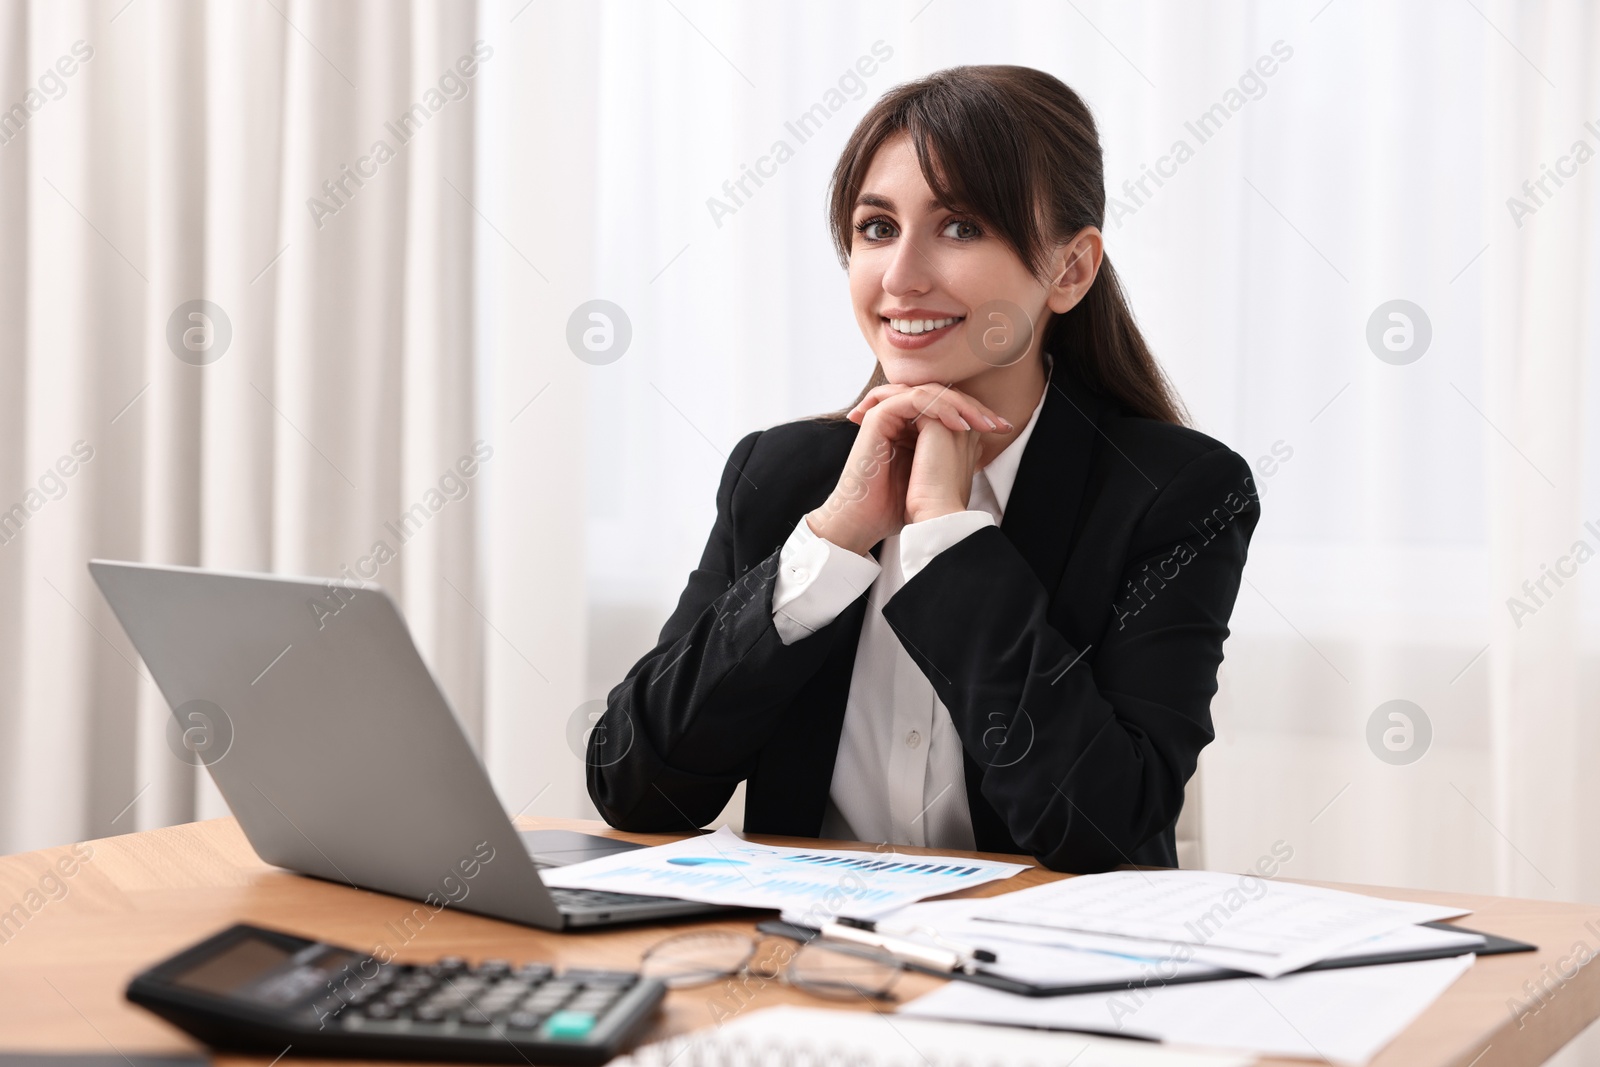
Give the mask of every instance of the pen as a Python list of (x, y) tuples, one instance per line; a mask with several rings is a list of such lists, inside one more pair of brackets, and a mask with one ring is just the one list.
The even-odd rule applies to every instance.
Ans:
[(996, 962), (996, 954), (988, 950), (936, 946), (928, 945), (905, 938), (878, 933), (871, 922), (860, 920), (841, 920), (825, 923), (820, 929), (820, 935), (825, 939), (860, 945), (880, 950), (904, 962), (914, 963), (945, 974), (959, 970), (972, 974), (979, 962)]
[[(947, 937), (936, 930), (919, 924), (910, 928), (911, 931), (923, 933), (940, 945), (972, 958), (977, 962), (992, 963), (998, 960), (997, 954), (990, 950), (982, 949), (952, 938)], [(877, 921), (846, 916), (838, 916), (835, 921), (843, 925), (878, 933)], [(908, 931), (904, 930), (890, 932), (896, 934), (903, 934)]]

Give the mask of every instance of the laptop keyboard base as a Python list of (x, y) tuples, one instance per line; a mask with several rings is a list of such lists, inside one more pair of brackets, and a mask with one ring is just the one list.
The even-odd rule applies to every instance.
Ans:
[(587, 911), (597, 909), (613, 909), (648, 906), (655, 907), (677, 902), (667, 898), (583, 889), (550, 887), (548, 891), (555, 902), (562, 911)]

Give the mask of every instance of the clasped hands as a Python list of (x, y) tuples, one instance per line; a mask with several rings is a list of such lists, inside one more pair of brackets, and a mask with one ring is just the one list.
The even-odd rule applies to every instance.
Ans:
[(988, 407), (950, 386), (935, 384), (912, 386), (888, 384), (872, 389), (847, 415), (861, 427), (836, 487), (825, 502), (806, 516), (812, 532), (843, 548), (865, 556), (881, 540), (900, 531), (904, 525), (967, 509), (984, 435), (1006, 435), (1016, 428)]

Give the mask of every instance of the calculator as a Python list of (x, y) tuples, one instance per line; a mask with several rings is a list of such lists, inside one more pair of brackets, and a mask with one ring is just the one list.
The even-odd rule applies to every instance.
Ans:
[(625, 971), (567, 968), (494, 959), (473, 966), (456, 956), (424, 964), (385, 963), (372, 954), (242, 923), (222, 931), (137, 975), (128, 986), (126, 998), (166, 1019), (212, 1047), (265, 1054), (574, 1065), (603, 1064), (622, 1051), (651, 1022), (666, 992), (660, 981)]

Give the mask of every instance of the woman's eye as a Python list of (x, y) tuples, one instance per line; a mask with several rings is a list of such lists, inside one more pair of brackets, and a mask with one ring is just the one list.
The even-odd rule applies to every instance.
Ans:
[(945, 226), (945, 235), (961, 240), (970, 240), (979, 236), (981, 232), (975, 224), (967, 220), (953, 220)]
[(870, 219), (857, 224), (856, 230), (871, 241), (878, 241), (887, 239), (893, 236), (893, 225), (882, 219)]

